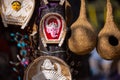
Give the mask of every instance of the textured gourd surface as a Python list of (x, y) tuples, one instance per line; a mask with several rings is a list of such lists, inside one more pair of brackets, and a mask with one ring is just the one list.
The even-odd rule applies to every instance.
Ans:
[(120, 43), (119, 45), (120, 39), (120, 32), (115, 23), (113, 19), (112, 8), (110, 1), (111, 0), (107, 0), (107, 9), (106, 20), (105, 24), (103, 28), (99, 33), (98, 37), (98, 41), (97, 50), (101, 57), (105, 59), (115, 59), (119, 57), (120, 57)]
[(84, 55), (88, 53), (92, 50), (93, 50), (93, 49), (96, 45), (96, 36), (94, 28), (92, 26), (88, 21), (86, 17), (85, 1), (86, 0), (81, 0), (81, 6), (79, 16), (77, 20), (71, 25), (71, 36), (68, 41), (68, 45), (71, 51), (75, 53), (76, 54), (80, 55)]

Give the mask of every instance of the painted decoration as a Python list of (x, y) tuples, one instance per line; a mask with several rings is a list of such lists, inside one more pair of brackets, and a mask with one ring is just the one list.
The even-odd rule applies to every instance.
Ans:
[(43, 43), (46, 47), (47, 42), (48, 44), (51, 43), (56, 43), (60, 45), (61, 45), (61, 44), (63, 41), (66, 34), (66, 25), (64, 19), (60, 14), (56, 13), (49, 13), (45, 15), (44, 15), (40, 23), (40, 35)]
[(33, 13), (35, 4), (35, 0), (1, 0), (1, 14), (3, 22), (5, 27), (8, 27), (8, 24), (16, 25), (20, 25), (22, 30), (23, 29), (24, 29), (29, 21)]

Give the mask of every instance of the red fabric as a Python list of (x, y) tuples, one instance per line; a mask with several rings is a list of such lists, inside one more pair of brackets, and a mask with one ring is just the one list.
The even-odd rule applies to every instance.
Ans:
[[(54, 38), (48, 33), (45, 26), (46, 26), (45, 21), (46, 23), (46, 19), (45, 18), (44, 25), (45, 34), (48, 40), (54, 39), (56, 39), (54, 40), (59, 39), (61, 32), (63, 26), (61, 25), (63, 24), (62, 21), (61, 17), (60, 17), (56, 15), (56, 16), (59, 20), (60, 22), (60, 26), (58, 34), (57, 33), (58, 36)], [(57, 20), (55, 18), (51, 18), (48, 22), (48, 24), (52, 22), (56, 23), (57, 24), (58, 24)], [(49, 17), (48, 15), (47, 19)]]

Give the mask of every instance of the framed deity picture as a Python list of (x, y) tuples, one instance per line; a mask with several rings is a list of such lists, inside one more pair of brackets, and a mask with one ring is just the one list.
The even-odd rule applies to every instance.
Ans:
[(42, 18), (40, 22), (40, 35), (42, 42), (45, 47), (48, 45), (46, 44), (59, 44), (57, 45), (61, 46), (64, 40), (66, 33), (66, 24), (64, 19), (63, 16), (59, 15), (61, 14), (55, 13), (50, 13), (52, 12), (45, 14)]

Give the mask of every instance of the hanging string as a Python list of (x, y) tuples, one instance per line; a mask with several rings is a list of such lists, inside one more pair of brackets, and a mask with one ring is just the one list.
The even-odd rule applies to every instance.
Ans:
[(49, 51), (40, 51), (42, 50), (38, 51), (41, 53), (48, 54), (52, 54), (63, 53), (67, 51), (61, 50), (55, 51), (49, 52), (51, 51), (47, 52)]

